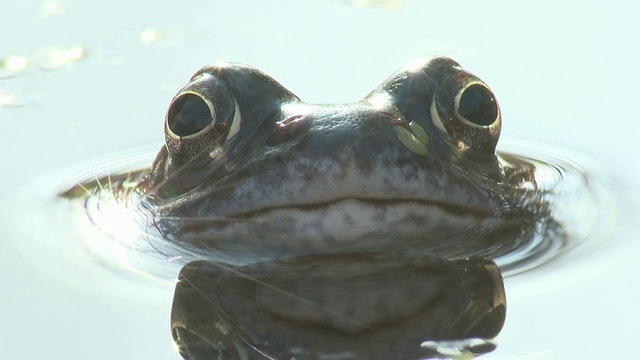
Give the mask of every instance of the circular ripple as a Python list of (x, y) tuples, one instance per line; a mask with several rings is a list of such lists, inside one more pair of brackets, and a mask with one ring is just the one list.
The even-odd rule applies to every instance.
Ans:
[[(588, 157), (544, 143), (519, 139), (502, 139), (499, 157), (510, 177), (528, 176), (533, 178), (522, 182), (522, 195), (517, 206), (533, 211), (545, 203), (532, 230), (524, 241), (519, 240), (511, 244), (492, 244), (480, 249), (462, 249), (458, 257), (485, 256), (493, 258), (505, 276), (510, 276), (536, 268), (558, 258), (589, 240), (598, 238), (598, 232), (608, 220), (607, 209), (612, 206), (603, 185), (605, 176)], [(160, 220), (136, 190), (136, 185), (145, 170), (129, 171), (143, 164), (150, 164), (156, 151), (144, 151), (129, 154), (87, 169), (73, 178), (60, 196), (73, 202), (74, 216), (81, 220), (74, 222), (81, 231), (80, 237), (88, 251), (110, 268), (120, 267), (138, 274), (172, 280), (183, 264), (193, 260), (210, 257), (199, 248), (177, 243), (161, 233), (154, 224)], [(220, 253), (215, 256), (216, 260), (232, 263), (242, 263), (228, 254)]]
[(521, 273), (543, 265), (589, 242), (600, 239), (610, 220), (609, 209), (613, 208), (612, 197), (605, 185), (609, 180), (602, 170), (602, 167), (586, 155), (539, 141), (512, 138), (503, 140), (499, 156), (503, 164), (516, 168), (529, 168), (533, 170), (536, 195), (548, 203), (549, 215), (538, 223), (535, 236), (523, 246), (495, 259), (505, 276)]

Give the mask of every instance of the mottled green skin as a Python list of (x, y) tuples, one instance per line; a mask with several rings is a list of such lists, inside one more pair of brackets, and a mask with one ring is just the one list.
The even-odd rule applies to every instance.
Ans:
[[(155, 213), (154, 223), (168, 239), (181, 246), (239, 263), (303, 254), (358, 251), (419, 251), (450, 257), (463, 257), (469, 254), (488, 253), (522, 233), (532, 222), (527, 210), (519, 206), (518, 184), (510, 182), (494, 154), (502, 122), (496, 98), (482, 81), (448, 58), (435, 58), (429, 61), (417, 62), (398, 71), (357, 103), (341, 104), (306, 104), (266, 74), (245, 65), (224, 63), (203, 67), (173, 99), (165, 121), (166, 142), (140, 187), (145, 196), (144, 205)], [(197, 118), (194, 136), (176, 125), (177, 108), (184, 105), (186, 99), (194, 99), (213, 120)], [(182, 119), (193, 120), (195, 111)]]

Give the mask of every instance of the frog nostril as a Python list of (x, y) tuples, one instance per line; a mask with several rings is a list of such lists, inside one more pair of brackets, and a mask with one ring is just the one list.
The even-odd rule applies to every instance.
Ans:
[(484, 86), (479, 84), (474, 84), (465, 88), (459, 97), (458, 104), (458, 114), (466, 120), (474, 124), (482, 126), (488, 126), (494, 123), (498, 117), (498, 112), (496, 100), (492, 92)]
[(168, 128), (177, 136), (182, 137), (195, 134), (203, 130), (214, 123), (214, 116), (209, 107), (203, 98), (193, 93), (185, 93), (177, 98), (173, 103), (168, 113)]

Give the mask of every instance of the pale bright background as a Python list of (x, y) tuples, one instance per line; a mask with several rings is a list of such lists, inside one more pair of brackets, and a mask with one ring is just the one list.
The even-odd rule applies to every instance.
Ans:
[[(540, 270), (506, 280), (508, 315), (504, 330), (497, 339), (499, 348), (486, 359), (563, 359), (630, 358), (637, 353), (640, 294), (640, 252), (638, 200), (640, 112), (638, 26), (636, 1), (442, 1), (438, 0), (288, 1), (41, 1), (5, 0), (0, 13), (0, 126), (3, 132), (0, 142), (0, 229), (0, 320), (0, 359), (178, 359), (170, 345), (169, 314), (173, 287), (127, 279), (117, 269), (92, 266), (92, 260), (69, 262), (52, 250), (68, 244), (65, 231), (73, 232), (73, 222), (65, 223), (65, 214), (47, 214), (36, 200), (52, 196), (51, 189), (74, 170), (141, 146), (161, 146), (164, 113), (171, 97), (201, 65), (220, 60), (245, 62), (265, 71), (308, 102), (345, 102), (359, 99), (399, 67), (418, 57), (449, 55), (487, 82), (498, 96), (503, 112), (503, 136), (537, 139), (585, 154), (598, 166), (612, 196), (597, 211), (606, 221), (594, 231), (594, 242), (578, 254)], [(61, 249), (82, 254), (78, 248)]]

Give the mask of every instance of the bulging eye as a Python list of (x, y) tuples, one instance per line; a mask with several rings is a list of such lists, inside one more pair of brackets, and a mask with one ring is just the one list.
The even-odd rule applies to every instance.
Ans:
[(490, 157), (494, 155), (501, 129), (501, 114), (498, 102), (493, 93), (485, 83), (474, 75), (461, 69), (457, 66), (452, 66), (443, 71), (437, 84), (431, 106), (431, 119), (435, 126), (448, 134), (448, 138), (461, 152), (482, 157)]
[(184, 93), (174, 100), (168, 112), (167, 119), (167, 126), (176, 136), (183, 137), (193, 135), (207, 128), (207, 126), (213, 125), (215, 120), (209, 106), (203, 98), (196, 94), (190, 93)]
[(497, 120), (498, 116), (498, 110), (496, 101), (492, 92), (484, 86), (479, 84), (472, 84), (461, 91), (458, 98), (457, 111), (461, 119), (480, 126), (489, 126)]
[(240, 127), (240, 114), (235, 99), (223, 81), (209, 73), (203, 73), (198, 75), (177, 94), (172, 101), (166, 115), (165, 124), (165, 142), (173, 164), (184, 164), (196, 158), (208, 155), (218, 148), (230, 137), (236, 134)]

